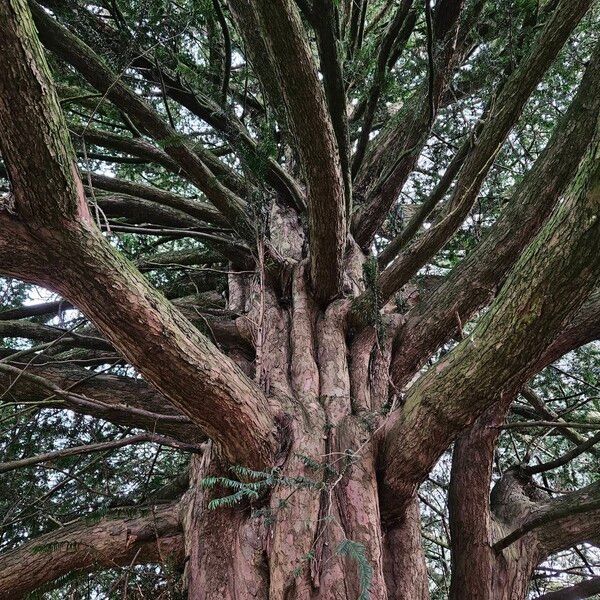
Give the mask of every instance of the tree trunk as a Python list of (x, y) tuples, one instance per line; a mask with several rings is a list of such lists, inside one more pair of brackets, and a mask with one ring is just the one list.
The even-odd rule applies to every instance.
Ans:
[[(214, 447), (192, 463), (192, 485), (185, 500), (186, 577), (189, 598), (356, 599), (427, 598), (427, 579), (420, 537), (420, 520), (416, 502), (404, 521), (385, 531), (381, 526), (375, 460), (376, 448), (374, 432), (380, 426), (381, 408), (389, 402), (388, 373), (392, 341), (368, 327), (348, 345), (346, 324), (350, 303), (344, 300), (336, 301), (323, 313), (311, 301), (303, 268), (297, 269), (293, 276), (290, 308), (281, 307), (271, 289), (254, 287), (244, 296), (255, 298), (247, 323), (258, 342), (256, 375), (266, 392), (277, 396), (287, 409), (290, 447), (284, 464), (258, 475), (226, 467)], [(259, 497), (246, 497), (231, 507), (211, 505), (239, 490), (223, 482), (212, 486), (212, 478), (241, 479), (248, 486), (267, 480)], [(359, 264), (346, 277), (360, 287), (363, 283)]]

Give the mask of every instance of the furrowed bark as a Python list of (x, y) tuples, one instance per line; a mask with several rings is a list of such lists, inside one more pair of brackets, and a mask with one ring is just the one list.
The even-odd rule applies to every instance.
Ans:
[(343, 262), (346, 239), (346, 211), (344, 195), (344, 185), (337, 142), (325, 96), (296, 6), (291, 0), (279, 0), (275, 3), (265, 0), (254, 0), (254, 6), (271, 60), (275, 66), (289, 124), (300, 159), (307, 188), (311, 266), (311, 278), (315, 295), (322, 304), (331, 299), (341, 292)]
[(433, 256), (443, 247), (464, 220), (477, 197), (480, 187), (504, 141), (521, 114), (526, 102), (556, 57), (571, 33), (591, 5), (591, 0), (565, 0), (560, 3), (529, 54), (502, 87), (487, 113), (475, 147), (463, 164), (446, 211), (431, 228), (406, 248), (382, 273), (379, 280), (383, 305)]
[[(0, 241), (0, 256), (4, 273), (53, 289), (82, 310), (123, 355), (178, 408), (220, 445), (224, 454), (231, 462), (262, 468), (273, 464), (280, 445), (273, 413), (264, 395), (236, 365), (203, 336), (159, 293), (150, 287), (138, 271), (109, 245), (90, 219), (79, 178), (72, 164), (73, 154), (44, 59), (27, 7), (22, 0), (2, 5), (4, 50), (0, 55), (0, 64), (5, 70), (0, 107), (2, 152), (11, 172), (18, 167), (17, 182), (13, 187), (16, 215), (2, 211), (0, 215), (8, 220), (8, 229), (3, 228), (1, 238), (10, 234), (11, 251), (7, 239)], [(26, 216), (38, 205), (54, 217), (48, 223), (60, 223), (60, 227), (50, 227), (34, 217), (31, 225), (24, 226), (18, 220), (22, 206)], [(51, 174), (55, 169), (62, 175), (61, 188), (44, 190), (38, 170), (44, 163)], [(34, 105), (22, 102), (19, 89), (25, 81), (45, 92), (34, 96)], [(36, 105), (45, 118), (43, 123), (33, 120), (26, 129), (19, 115), (22, 106), (26, 116)], [(19, 143), (25, 136), (37, 151), (33, 157)], [(71, 164), (73, 171), (68, 181), (57, 165)], [(70, 207), (68, 216), (61, 210), (64, 205)], [(50, 29), (56, 31), (55, 23), (50, 19)], [(25, 185), (29, 180), (37, 182), (30, 187)], [(47, 141), (48, 131), (56, 133)], [(73, 41), (66, 33), (64, 42)]]
[(597, 136), (565, 202), (560, 206), (516, 264), (506, 285), (472, 334), (430, 370), (408, 391), (404, 405), (393, 418), (387, 428), (382, 456), (382, 491), (385, 510), (391, 510), (412, 496), (415, 487), (429, 471), (439, 456), (461, 429), (472, 423), (484, 410), (523, 385), (530, 369), (554, 339), (568, 317), (576, 311), (590, 293), (600, 274), (600, 257), (596, 251), (600, 238), (600, 222), (597, 215), (600, 204), (600, 140)]
[(405, 517), (401, 523), (385, 531), (383, 539), (384, 565), (384, 572), (389, 600), (403, 600), (407, 599), (422, 600), (429, 600), (429, 594), (427, 569), (422, 544), (419, 504), (416, 496), (410, 503)]
[(513, 192), (510, 203), (475, 250), (453, 269), (446, 280), (434, 292), (406, 314), (406, 323), (398, 332), (391, 371), (395, 385), (403, 386), (435, 350), (450, 338), (457, 329), (457, 316), (463, 324), (493, 297), (522, 251), (539, 230), (575, 173), (595, 130), (600, 108), (600, 100), (596, 91), (600, 81), (600, 44), (598, 44), (575, 97), (544, 150), (530, 171)]
[(24, 597), (29, 593), (71, 572), (85, 573), (103, 569), (147, 563), (161, 563), (168, 560), (171, 564), (180, 564), (183, 560), (183, 543), (178, 504), (172, 504), (149, 509), (146, 513), (135, 516), (106, 516), (94, 524), (87, 524), (85, 520), (63, 527), (39, 537), (13, 551), (0, 555), (0, 598), (7, 600), (17, 600)]

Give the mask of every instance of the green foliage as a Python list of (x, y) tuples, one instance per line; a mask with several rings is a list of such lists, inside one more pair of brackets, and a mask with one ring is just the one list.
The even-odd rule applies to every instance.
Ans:
[(360, 593), (358, 600), (369, 600), (373, 577), (373, 568), (369, 562), (366, 554), (366, 550), (363, 544), (345, 538), (339, 545), (336, 551), (339, 555), (346, 557), (356, 562), (358, 570)]
[(245, 481), (223, 477), (206, 477), (201, 480), (201, 485), (206, 489), (213, 489), (218, 487), (231, 490), (235, 490), (233, 494), (212, 499), (208, 505), (208, 509), (228, 508), (240, 503), (245, 500), (250, 502), (258, 500), (261, 496), (278, 485), (296, 489), (300, 488), (321, 489), (324, 484), (301, 476), (293, 477), (282, 476), (280, 469), (276, 468), (264, 472), (256, 471), (240, 466), (233, 466), (229, 468), (236, 476)]

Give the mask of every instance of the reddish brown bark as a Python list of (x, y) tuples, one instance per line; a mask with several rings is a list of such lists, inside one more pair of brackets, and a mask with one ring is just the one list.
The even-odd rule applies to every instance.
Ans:
[[(32, 4), (44, 43), (112, 101), (165, 150), (129, 142), (128, 148), (184, 173), (220, 212), (195, 200), (95, 176), (96, 184), (135, 196), (104, 205), (141, 221), (140, 199), (162, 207), (162, 218), (228, 223), (241, 240), (211, 237), (215, 250), (235, 263), (256, 260), (255, 274), (229, 272), (229, 296), (223, 323), (214, 321), (214, 336), (232, 356), (224, 354), (185, 317), (194, 317), (194, 304), (168, 302), (110, 245), (93, 222), (45, 59), (24, 0), (9, 0), (0, 6), (3, 48), (0, 54), (0, 138), (13, 192), (0, 206), (0, 256), (2, 272), (55, 290), (90, 318), (97, 330), (71, 340), (90, 350), (115, 350), (150, 383), (106, 375), (79, 382), (80, 370), (33, 362), (27, 373), (19, 376), (20, 362), (1, 369), (15, 398), (40, 398), (48, 389), (72, 409), (193, 443), (209, 438), (202, 456), (192, 458), (188, 491), (176, 506), (158, 507), (150, 516), (102, 521), (89, 531), (96, 536), (92, 553), (68, 546), (81, 530), (68, 526), (44, 538), (59, 545), (44, 559), (30, 559), (30, 544), (0, 558), (7, 593), (19, 595), (67, 572), (164, 558), (158, 538), (178, 557), (183, 542), (187, 596), (194, 599), (348, 600), (358, 598), (427, 600), (429, 590), (415, 491), (456, 436), (450, 497), (454, 575), (451, 597), (523, 599), (533, 567), (551, 552), (592, 536), (600, 514), (597, 484), (556, 501), (534, 497), (522, 470), (506, 473), (490, 499), (489, 486), (497, 426), (517, 390), (546, 362), (597, 334), (598, 298), (590, 294), (600, 274), (600, 244), (597, 118), (597, 57), (591, 65), (567, 122), (567, 150), (554, 140), (515, 198), (528, 211), (525, 231), (502, 255), (500, 275), (484, 274), (497, 284), (516, 263), (500, 295), (469, 336), (405, 391), (390, 380), (390, 364), (403, 385), (455, 328), (456, 322), (490, 300), (490, 290), (463, 295), (460, 314), (445, 301), (440, 311), (446, 321), (431, 341), (395, 335), (417, 330), (411, 315), (381, 314), (371, 257), (359, 247), (369, 242), (419, 156), (452, 69), (461, 1), (438, 2), (433, 20), (436, 71), (430, 86), (412, 99), (410, 123), (367, 156), (365, 179), (377, 177), (381, 155), (401, 148), (393, 168), (354, 219), (359, 245), (347, 234), (348, 176), (339, 124), (345, 117), (334, 103), (341, 89), (339, 60), (325, 61), (327, 91), (323, 88), (296, 3), (287, 1), (232, 4), (254, 60), (266, 59), (259, 69), (268, 95), (285, 110), (306, 186), (308, 225), (306, 233), (295, 202), (272, 202), (268, 241), (255, 238), (237, 180), (204, 150), (193, 148), (87, 46), (40, 7)], [(453, 197), (460, 209), (442, 224), (443, 240), (425, 237), (418, 243), (427, 250), (400, 280), (381, 279), (386, 300), (459, 225), (500, 145), (535, 86), (590, 3), (561, 1), (532, 55), (509, 81), (478, 148), (467, 159)], [(544, 225), (547, 217), (592, 139), (592, 149), (566, 199)], [(497, 222), (487, 255), (513, 231), (515, 215)], [(332, 13), (328, 5), (327, 22), (320, 24), (320, 50), (331, 41)], [(31, 339), (56, 340), (56, 332), (29, 323)], [(547, 180), (565, 151), (572, 154), (554, 179)], [(548, 201), (547, 211), (532, 218), (538, 196)], [(22, 562), (33, 561), (33, 578), (25, 584)], [(222, 498), (241, 490), (246, 492), (228, 507)], [(3, 330), (13, 334), (19, 326), (4, 320)], [(422, 343), (414, 356), (407, 356), (415, 339)], [(191, 264), (202, 264), (206, 257), (187, 257)], [(204, 110), (187, 95), (187, 105)]]

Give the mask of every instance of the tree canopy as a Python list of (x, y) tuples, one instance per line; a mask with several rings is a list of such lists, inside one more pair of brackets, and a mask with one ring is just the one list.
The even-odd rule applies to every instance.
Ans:
[(518, 599), (558, 600), (600, 594), (600, 32), (598, 0), (104, 0), (0, 0), (0, 598), (201, 598)]

